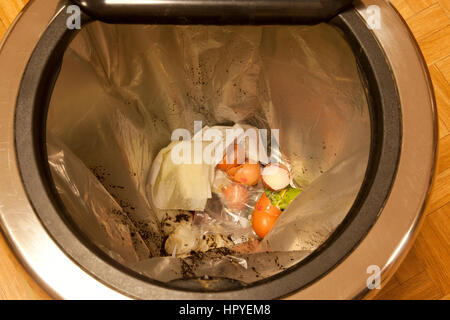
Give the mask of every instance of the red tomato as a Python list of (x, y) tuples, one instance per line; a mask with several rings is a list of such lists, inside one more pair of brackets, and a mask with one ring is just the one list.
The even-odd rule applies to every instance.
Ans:
[(261, 197), (256, 204), (254, 211), (252, 215), (252, 226), (254, 231), (260, 238), (264, 238), (274, 225), (282, 211), (278, 207), (273, 206), (269, 198), (268, 198), (264, 192)]

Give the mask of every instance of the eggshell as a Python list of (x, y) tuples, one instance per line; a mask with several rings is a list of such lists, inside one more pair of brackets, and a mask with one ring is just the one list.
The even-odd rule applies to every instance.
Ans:
[(263, 168), (261, 175), (262, 181), (265, 187), (273, 191), (279, 191), (287, 187), (290, 183), (290, 174), (289, 169), (285, 166), (279, 163), (273, 163), (275, 164), (270, 164)]
[(260, 238), (264, 238), (270, 231), (272, 229), (278, 218), (282, 213), (280, 209), (271, 204), (270, 200), (264, 192), (261, 197), (256, 204), (252, 216), (252, 226), (254, 231)]
[[(232, 155), (231, 148), (229, 148), (228, 152), (225, 154), (221, 162), (217, 166), (219, 169), (226, 172), (228, 170), (241, 164), (245, 161), (245, 153), (243, 149), (238, 145), (234, 143), (234, 154)], [(232, 163), (228, 163), (227, 159), (227, 155), (235, 157)]]
[(256, 164), (246, 163), (227, 171), (227, 174), (236, 182), (251, 186), (256, 185), (260, 179), (261, 173), (261, 168), (259, 163)]
[(224, 198), (224, 201), (227, 206), (232, 209), (238, 210), (242, 210), (245, 206), (248, 200), (248, 191), (245, 186), (244, 186), (240, 184), (232, 184), (228, 186), (227, 186), (222, 189), (222, 193)]

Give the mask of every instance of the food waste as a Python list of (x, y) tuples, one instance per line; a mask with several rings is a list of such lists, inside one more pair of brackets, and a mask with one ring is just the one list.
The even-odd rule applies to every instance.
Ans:
[(218, 248), (229, 248), (239, 252), (247, 252), (254, 251), (259, 241), (268, 235), (283, 212), (302, 191), (293, 184), (291, 171), (286, 161), (263, 164), (250, 158), (242, 146), (235, 142), (227, 148), (221, 161), (215, 165), (201, 164), (174, 164), (170, 158), (169, 153), (180, 141), (171, 144), (159, 152), (152, 168), (151, 178), (152, 186), (152, 199), (158, 210), (163, 232), (166, 237), (164, 248), (165, 254), (180, 257), (188, 256), (196, 252), (203, 252)]

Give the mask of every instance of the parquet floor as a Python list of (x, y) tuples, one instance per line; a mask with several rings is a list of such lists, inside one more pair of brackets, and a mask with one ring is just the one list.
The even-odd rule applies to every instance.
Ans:
[[(429, 68), (435, 90), (439, 115), (440, 143), (438, 166), (436, 180), (427, 210), (424, 224), (412, 249), (396, 273), (387, 284), (382, 284), (382, 288), (375, 298), (380, 299), (450, 299), (450, 0), (393, 0), (391, 1), (403, 16), (413, 32), (423, 52)], [(0, 236), (0, 299), (44, 299), (49, 298), (23, 269)], [(0, 40), (9, 26), (28, 0), (0, 0)]]
[(450, 299), (450, 0), (392, 0), (392, 2), (404, 18), (414, 34), (425, 57), (431, 76), (435, 91), (438, 109), (440, 134), (438, 165), (434, 186), (428, 206), (424, 223), (412, 249), (396, 273), (387, 284), (385, 284), (376, 298), (381, 299)]

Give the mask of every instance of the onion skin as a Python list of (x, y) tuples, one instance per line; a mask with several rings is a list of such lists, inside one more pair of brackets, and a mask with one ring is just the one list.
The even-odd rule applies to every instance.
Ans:
[(269, 198), (268, 198), (264, 192), (261, 197), (256, 204), (252, 216), (252, 226), (254, 231), (260, 238), (264, 238), (270, 231), (273, 227), (278, 218), (282, 212), (279, 208), (273, 206)]

